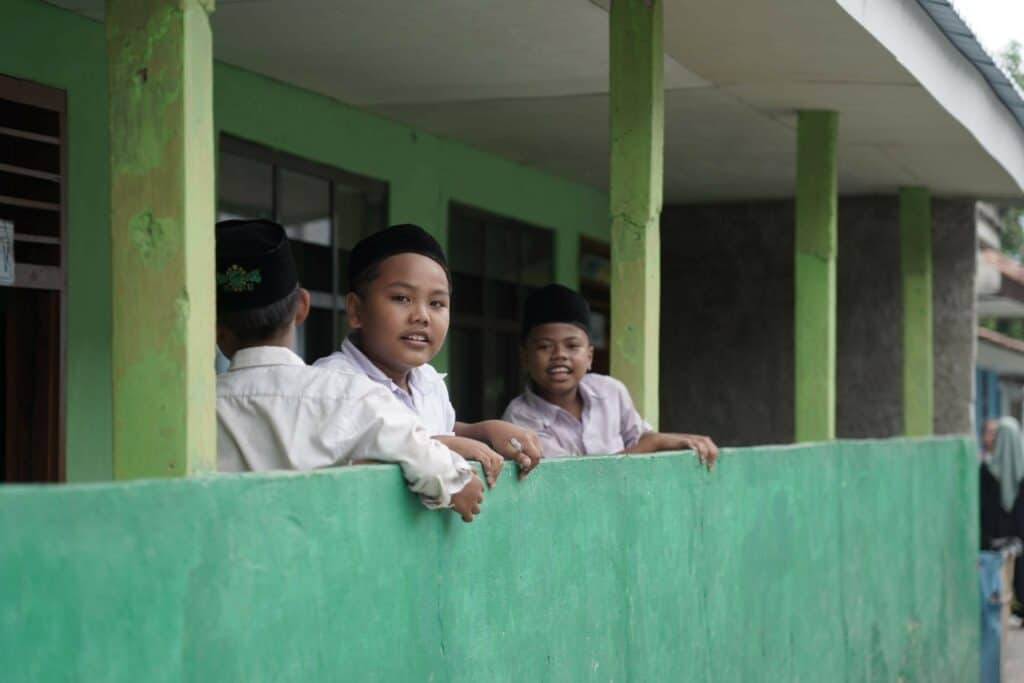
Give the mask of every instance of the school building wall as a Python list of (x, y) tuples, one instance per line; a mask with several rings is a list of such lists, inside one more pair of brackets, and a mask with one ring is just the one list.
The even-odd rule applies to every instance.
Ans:
[(405, 490), (395, 466), (354, 467), (300, 474), (250, 475), (45, 488), (21, 486), (0, 487), (0, 639), (5, 681), (491, 681), (946, 681), (978, 680), (976, 460), (970, 440), (950, 437), (726, 450), (711, 474), (687, 454), (548, 461), (521, 483), (507, 467), (476, 522), (465, 526), (450, 512), (427, 511)]
[[(713, 434), (720, 443), (735, 445), (792, 442), (794, 426), (793, 201), (667, 206), (662, 217), (662, 428)], [(838, 216), (837, 331), (837, 435), (842, 438), (875, 438), (901, 435), (903, 392), (902, 305), (897, 197), (841, 197)], [(932, 214), (935, 434), (971, 433), (975, 314), (974, 309), (975, 230), (972, 201), (932, 200)]]
[[(389, 182), (389, 221), (419, 223), (446, 243), (448, 202), (455, 201), (555, 230), (556, 279), (571, 286), (577, 283), (579, 235), (608, 239), (608, 202), (603, 192), (363, 112), (325, 97), (218, 62), (215, 66), (215, 124), (218, 133), (224, 132), (300, 156)], [(0, 73), (65, 90), (68, 98), (68, 216), (67, 479), (72, 482), (109, 480), (112, 476), (112, 413), (109, 141), (105, 42), (103, 25), (36, 0), (4, 0), (0, 5)], [(445, 350), (435, 363), (444, 370), (448, 362)]]

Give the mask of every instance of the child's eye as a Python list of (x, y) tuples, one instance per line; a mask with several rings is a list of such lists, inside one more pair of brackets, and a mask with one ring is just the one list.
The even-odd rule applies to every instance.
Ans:
[(408, 296), (404, 295), (392, 295), (391, 300), (402, 303), (406, 303), (412, 300)]
[(445, 302), (437, 300), (431, 302), (431, 306), (435, 308), (446, 308), (447, 306), (446, 302)]

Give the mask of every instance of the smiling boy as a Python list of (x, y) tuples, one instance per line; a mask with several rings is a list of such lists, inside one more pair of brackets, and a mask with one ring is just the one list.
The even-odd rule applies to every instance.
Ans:
[(590, 336), (590, 313), (588, 305), (581, 295), (561, 285), (549, 285), (532, 293), (526, 300), (521, 336), (522, 341), (521, 358), (530, 378), (525, 393), (512, 400), (502, 418), (537, 432), (546, 457), (595, 454), (640, 453), (669, 450), (694, 450), (710, 470), (718, 454), (717, 446), (707, 436), (656, 432), (636, 411), (625, 385), (612, 377), (590, 372), (594, 350)]
[(497, 420), (469, 423), (457, 422), (443, 376), (428, 364), (442, 348), (448, 331), (451, 300), (451, 279), (444, 253), (437, 241), (418, 226), (406, 224), (391, 227), (360, 240), (351, 253), (348, 272), (351, 285), (346, 300), (348, 322), (353, 331), (338, 351), (315, 362), (315, 366), (359, 372), (389, 389), (395, 397), (422, 420), (430, 435), (464, 457), (481, 462), (489, 485), (494, 485), (505, 457), (519, 463), (521, 479), (538, 464), (542, 453), (533, 431)]

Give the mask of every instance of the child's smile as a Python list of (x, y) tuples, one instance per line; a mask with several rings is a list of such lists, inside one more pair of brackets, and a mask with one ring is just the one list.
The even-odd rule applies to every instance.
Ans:
[(524, 344), (523, 360), (535, 388), (542, 397), (549, 399), (572, 394), (591, 366), (593, 351), (588, 335), (577, 326), (566, 323), (547, 323), (533, 328)]
[(449, 324), (450, 291), (447, 273), (436, 261), (418, 254), (402, 253), (386, 259), (379, 264), (379, 274), (366, 288), (364, 296), (351, 295), (349, 315), (352, 327), (360, 331), (360, 347), (365, 354), (400, 386), (404, 386), (408, 371), (430, 361), (438, 353), (445, 339)]

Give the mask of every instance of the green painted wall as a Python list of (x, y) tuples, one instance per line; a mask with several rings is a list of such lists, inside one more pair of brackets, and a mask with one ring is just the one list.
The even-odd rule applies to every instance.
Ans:
[(43, 488), (0, 488), (0, 642), (6, 681), (328, 681), (883, 681), (964, 682), (978, 679), (976, 460), (969, 440), (929, 438), (728, 450), (710, 475), (689, 454), (549, 461), (522, 483), (507, 469), (473, 525), (464, 525), (452, 513), (426, 511), (404, 490), (397, 467), (371, 466), (293, 475), (256, 475)]
[(36, 0), (2, 0), (0, 10), (0, 73), (45, 84), (67, 91), (68, 272), (67, 351), (67, 476), (70, 481), (110, 480), (112, 476), (111, 313), (110, 188), (106, 56), (102, 26)]
[[(578, 235), (608, 239), (608, 201), (605, 193), (361, 111), (331, 99), (218, 62), (214, 72), (215, 129), (324, 163), (389, 182), (391, 220), (419, 222), (446, 242), (447, 206), (450, 199), (556, 230), (556, 280), (574, 286), (578, 283)], [(0, 5), (0, 73), (31, 80), (67, 90), (69, 99), (69, 209), (68, 480), (73, 481), (106, 480), (112, 478), (111, 395), (111, 323), (109, 138), (107, 122), (107, 78), (103, 26), (37, 0), (5, 0)], [(435, 362), (443, 370), (447, 365), (447, 349)]]

